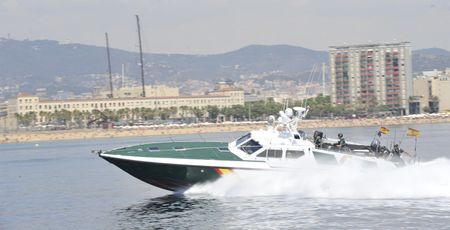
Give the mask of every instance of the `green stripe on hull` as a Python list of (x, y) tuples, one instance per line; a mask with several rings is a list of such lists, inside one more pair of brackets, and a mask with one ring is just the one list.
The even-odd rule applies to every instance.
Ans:
[(219, 160), (238, 161), (243, 160), (227, 150), (228, 143), (224, 142), (174, 142), (170, 143), (156, 143), (139, 145), (112, 150), (105, 153), (110, 154), (129, 156), (149, 157), (170, 158), (197, 159)]

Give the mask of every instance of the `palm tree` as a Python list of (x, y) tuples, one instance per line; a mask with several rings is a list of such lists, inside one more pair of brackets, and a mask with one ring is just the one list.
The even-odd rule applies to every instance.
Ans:
[(130, 117), (130, 109), (128, 108), (123, 108), (121, 109), (120, 109), (116, 112), (119, 117), (120, 120), (128, 120)]
[(159, 115), (162, 121), (163, 120), (167, 120), (170, 116), (171, 112), (169, 108), (163, 108), (159, 110)]
[(28, 112), (22, 115), (22, 114), (15, 113), (15, 115), (14, 115), (17, 120), (18, 124), (26, 127), (33, 126), (34, 126), (35, 123), (37, 119), (37, 115), (36, 112)]
[(119, 119), (119, 115), (118, 117), (117, 113), (112, 110), (108, 109), (106, 109), (102, 111), (103, 115), (107, 117), (109, 119), (107, 120), (114, 121), (118, 121)]
[(68, 126), (68, 124), (72, 119), (72, 112), (71, 112), (67, 110), (63, 109), (58, 111), (55, 111), (54, 114), (55, 118), (58, 124), (62, 124), (63, 125)]
[(178, 108), (174, 106), (170, 107), (169, 110), (170, 116), (177, 116), (178, 110)]
[(18, 125), (27, 126), (28, 126), (28, 123), (27, 125), (26, 120), (24, 116), (24, 115), (17, 113), (14, 114), (14, 115), (17, 121)]
[(140, 108), (133, 108), (132, 110), (131, 108), (132, 120), (139, 120), (140, 116)]
[(78, 128), (81, 128), (83, 125), (84, 117), (83, 112), (82, 112), (78, 110), (74, 110), (72, 113), (73, 119), (77, 125)]
[(222, 113), (226, 116), (231, 120), (231, 118), (241, 120), (245, 118), (247, 114), (246, 108), (242, 105), (232, 105), (232, 107), (226, 108), (224, 108)]
[(155, 116), (156, 111), (150, 108), (142, 108), (141, 110), (142, 114), (142, 118), (145, 120), (153, 120)]
[(91, 112), (86, 110), (87, 111), (83, 111), (82, 113), (83, 123), (83, 128), (87, 128), (87, 124), (92, 116), (92, 113)]
[(39, 112), (40, 122), (45, 122), (46, 124), (49, 120), (49, 118), (50, 112), (42, 111)]
[(185, 117), (187, 112), (189, 112), (189, 107), (187, 106), (181, 106), (180, 109), (180, 113), (181, 117)]
[(195, 117), (198, 119), (202, 118), (204, 116), (205, 112), (204, 108), (195, 107), (191, 107), (191, 110)]
[(209, 119), (215, 121), (217, 118), (220, 112), (220, 109), (216, 106), (212, 106), (208, 105), (206, 108), (206, 111), (207, 109)]

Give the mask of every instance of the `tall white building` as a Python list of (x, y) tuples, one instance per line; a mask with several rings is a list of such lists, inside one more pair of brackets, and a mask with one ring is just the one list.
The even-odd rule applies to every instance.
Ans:
[(412, 81), (411, 48), (409, 42), (401, 42), (397, 43), (391, 43), (369, 44), (342, 46), (333, 46), (329, 47), (330, 76), (331, 76), (331, 100), (334, 105), (347, 105), (364, 107), (368, 108), (379, 105), (386, 105), (390, 110), (395, 111), (401, 114), (409, 114), (409, 109), (408, 102), (409, 98), (412, 94)]

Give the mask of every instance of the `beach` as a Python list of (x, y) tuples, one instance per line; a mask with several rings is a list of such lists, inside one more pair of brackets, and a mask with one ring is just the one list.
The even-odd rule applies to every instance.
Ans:
[[(96, 139), (101, 138), (136, 137), (144, 136), (167, 135), (177, 135), (186, 134), (205, 133), (249, 131), (264, 128), (268, 123), (264, 121), (258, 122), (235, 122), (213, 123), (180, 124), (174, 125), (159, 125), (126, 127), (122, 127), (110, 129), (80, 129), (49, 131), (30, 131), (10, 132), (1, 134), (0, 139), (0, 144), (10, 143), (33, 142), (45, 141), (68, 140)], [(450, 123), (450, 114), (437, 114), (433, 115), (414, 115), (398, 117), (376, 118), (342, 119), (310, 120), (304, 120), (299, 125), (299, 129), (314, 129), (327, 128), (350, 127), (384, 126), (401, 125), (427, 124), (440, 123)]]

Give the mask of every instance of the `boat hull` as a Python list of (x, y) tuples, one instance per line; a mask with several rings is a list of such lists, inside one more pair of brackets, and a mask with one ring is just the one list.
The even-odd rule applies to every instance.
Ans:
[(214, 167), (179, 165), (158, 163), (137, 161), (101, 156), (102, 158), (115, 165), (124, 171), (136, 178), (147, 183), (157, 187), (179, 193), (182, 193), (194, 185), (197, 184), (215, 181), (223, 175), (222, 170)]

